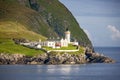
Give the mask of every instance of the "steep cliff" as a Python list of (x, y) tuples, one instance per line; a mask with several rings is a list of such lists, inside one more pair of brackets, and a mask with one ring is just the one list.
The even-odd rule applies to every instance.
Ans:
[[(91, 42), (88, 38), (84, 31), (82, 30), (77, 22), (69, 10), (62, 4), (57, 0), (0, 0), (0, 39), (2, 39), (0, 42), (0, 47), (2, 47), (5, 39), (22, 38), (30, 40), (36, 40), (40, 39), (44, 40), (51, 37), (57, 38), (58, 37), (64, 37), (64, 32), (66, 28), (70, 28), (69, 29), (71, 32), (71, 40), (73, 40), (75, 39), (79, 41), (81, 45), (88, 46), (92, 48), (92, 46)], [(4, 50), (0, 50), (0, 52), (5, 52)], [(6, 46), (4, 45), (7, 48), (5, 49), (10, 49)], [(13, 42), (12, 43), (13, 45)]]
[(57, 33), (59, 37), (63, 37), (64, 36), (64, 32), (66, 28), (69, 28), (71, 32), (72, 36), (71, 34), (71, 40), (77, 39), (81, 44), (81, 45), (85, 45), (90, 47), (92, 46), (91, 42), (88, 38), (86, 34), (84, 32), (80, 27), (79, 25), (69, 10), (62, 4), (57, 0), (48, 0), (50, 1), (46, 0), (29, 0), (30, 4), (30, 8), (31, 8), (35, 10), (41, 14), (44, 19), (51, 28), (53, 31)]

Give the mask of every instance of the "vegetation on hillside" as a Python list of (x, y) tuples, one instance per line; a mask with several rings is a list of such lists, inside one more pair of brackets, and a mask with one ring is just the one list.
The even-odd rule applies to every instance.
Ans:
[(46, 53), (40, 50), (32, 49), (19, 45), (14, 43), (13, 40), (7, 39), (0, 39), (0, 53), (4, 53), (15, 54), (23, 54), (27, 56), (35, 56), (36, 55)]
[[(19, 0), (13, 0), (15, 1), (11, 0), (0, 0), (0, 23), (1, 21), (3, 22), (10, 21), (14, 23), (18, 23), (24, 26), (24, 27), (30, 31), (34, 32), (43, 36), (48, 37), (49, 35), (50, 32), (53, 36), (57, 36), (57, 35), (49, 26), (42, 17), (39, 13), (31, 9), (21, 5), (18, 1)], [(6, 30), (8, 30), (7, 27)], [(17, 26), (20, 27), (22, 26)]]
[(53, 30), (61, 37), (65, 36), (64, 35), (64, 32), (67, 27), (68, 27), (71, 32), (71, 38), (72, 40), (76, 39), (80, 42), (87, 45), (87, 46), (91, 46), (91, 43), (87, 36), (84, 32), (80, 27), (79, 25), (69, 10), (57, 0), (48, 0), (50, 1), (46, 0), (40, 0), (38, 1), (40, 5), (39, 9), (40, 8), (39, 10), (42, 10), (38, 12), (44, 17), (44, 18)]
[[(0, 38), (1, 42), (0, 43), (0, 47), (7, 45), (6, 46), (6, 47), (1, 48), (0, 52), (4, 52), (17, 53), (17, 48), (18, 50), (18, 53), (24, 53), (22, 52), (26, 50), (28, 50), (28, 53), (25, 54), (29, 55), (27, 54), (31, 51), (30, 55), (32, 52), (30, 49), (19, 46), (13, 43), (12, 40), (14, 38), (24, 38), (30, 40), (40, 40), (38, 39), (44, 40), (50, 37), (55, 37), (55, 38), (64, 36), (64, 32), (66, 28), (70, 28), (69, 29), (71, 32), (71, 38), (72, 40), (76, 39), (83, 45), (89, 46), (91, 47), (92, 45), (86, 34), (84, 32), (79, 26), (77, 22), (73, 16), (66, 7), (57, 0), (0, 0)], [(17, 47), (15, 52), (14, 50), (13, 50), (15, 46), (16, 48)], [(5, 39), (5, 45), (1, 44), (2, 42), (3, 44)], [(9, 48), (10, 46), (14, 46), (10, 48)], [(19, 48), (20, 48), (20, 50), (18, 49)], [(7, 42), (8, 40), (8, 44)], [(11, 52), (10, 50), (11, 48)], [(22, 50), (23, 48), (23, 51)]]
[(77, 50), (77, 46), (74, 46), (70, 44), (69, 43), (68, 47), (66, 47), (54, 48), (45, 46), (41, 47), (48, 51), (51, 50)]
[[(68, 9), (62, 4), (57, 0), (48, 0), (50, 1), (46, 0), (29, 0), (29, 2), (25, 0), (26, 1), (20, 1), (20, 3), (24, 3), (23, 5), (29, 8), (31, 8), (40, 14), (41, 16), (48, 25), (59, 37), (63, 37), (64, 35), (64, 30), (65, 32), (66, 28), (70, 28), (69, 29), (71, 32), (71, 40), (74, 40), (75, 39), (79, 41), (81, 45), (83, 45), (87, 46), (92, 47), (91, 41), (89, 40), (87, 36), (84, 32), (80, 27), (76, 20)], [(52, 34), (54, 32), (50, 32), (49, 35), (55, 37), (57, 37)]]
[(67, 53), (75, 55), (84, 54), (85, 52), (85, 48), (84, 47), (80, 47), (79, 50), (80, 51), (72, 52), (59, 52), (51, 51), (50, 54), (53, 55), (59, 54), (63, 54)]
[(0, 39), (7, 38), (7, 39), (18, 38), (22, 38), (30, 40), (40, 40), (38, 39), (44, 40), (47, 38), (43, 36), (32, 31), (30, 31), (27, 29), (26, 28), (26, 27), (18, 23), (9, 21), (3, 21), (5, 22), (0, 22)]

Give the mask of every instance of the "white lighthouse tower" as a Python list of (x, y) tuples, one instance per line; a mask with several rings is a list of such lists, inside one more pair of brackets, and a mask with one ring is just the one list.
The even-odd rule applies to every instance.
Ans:
[(69, 32), (68, 27), (65, 32), (65, 39), (66, 39), (69, 44), (70, 42), (70, 30)]

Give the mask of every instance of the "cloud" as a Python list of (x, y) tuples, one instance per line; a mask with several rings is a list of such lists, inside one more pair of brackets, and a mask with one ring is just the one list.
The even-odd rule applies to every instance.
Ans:
[(120, 32), (115, 26), (109, 25), (107, 27), (112, 33), (111, 37), (113, 40), (117, 40), (120, 39)]
[(90, 40), (92, 39), (90, 32), (86, 29), (83, 29), (84, 31), (87, 35)]

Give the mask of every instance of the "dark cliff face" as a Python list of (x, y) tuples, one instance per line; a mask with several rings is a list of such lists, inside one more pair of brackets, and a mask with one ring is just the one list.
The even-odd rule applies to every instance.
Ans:
[(63, 37), (64, 36), (64, 32), (67, 27), (68, 27), (71, 32), (71, 40), (77, 39), (80, 43), (82, 45), (88, 46), (92, 48), (92, 46), (91, 42), (88, 38), (86, 34), (84, 32), (80, 27), (79, 25), (69, 10), (62, 4), (57, 0), (1, 0), (0, 3), (0, 8), (6, 13), (1, 12), (2, 15), (0, 15), (1, 20), (0, 21), (3, 21), (3, 19), (5, 20), (16, 21), (21, 24), (25, 26), (28, 30), (32, 31), (38, 34), (40, 34), (48, 38), (51, 36), (55, 37), (55, 38), (59, 36), (59, 37)]
[(37, 11), (39, 10), (39, 3), (38, 5), (37, 0), (29, 0), (29, 4), (31, 8)]

